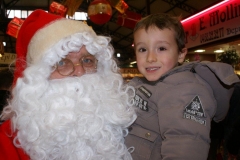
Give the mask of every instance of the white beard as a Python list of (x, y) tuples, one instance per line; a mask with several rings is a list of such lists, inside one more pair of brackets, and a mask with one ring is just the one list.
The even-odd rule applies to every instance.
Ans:
[(42, 85), (36, 85), (42, 83), (38, 81), (34, 87), (30, 87), (25, 84), (20, 88), (16, 89), (19, 95), (15, 95), (11, 105), (17, 107), (13, 107), (16, 114), (12, 119), (13, 124), (18, 131), (16, 139), (20, 142), (19, 147), (22, 147), (32, 160), (38, 160), (42, 159), (47, 160), (55, 159), (60, 160), (105, 160), (132, 159), (124, 143), (124, 137), (127, 133), (126, 128), (135, 120), (136, 116), (132, 107), (133, 89), (125, 86), (113, 76), (103, 78), (96, 73), (82, 76), (83, 77), (71, 77), (58, 80), (44, 81)]

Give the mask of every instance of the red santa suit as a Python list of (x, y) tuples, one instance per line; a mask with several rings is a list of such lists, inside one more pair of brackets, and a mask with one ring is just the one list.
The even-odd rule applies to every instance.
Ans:
[(1, 140), (0, 147), (0, 159), (3, 160), (29, 160), (29, 156), (25, 154), (23, 150), (20, 148), (15, 147), (15, 145), (13, 143), (13, 139), (15, 136), (16, 135), (12, 133), (11, 129), (11, 125), (10, 120), (9, 120), (0, 125), (0, 142)]

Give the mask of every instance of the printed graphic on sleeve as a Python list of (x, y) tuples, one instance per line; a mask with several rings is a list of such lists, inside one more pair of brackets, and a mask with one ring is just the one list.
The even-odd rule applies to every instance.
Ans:
[(206, 120), (201, 119), (205, 117), (205, 113), (201, 102), (199, 96), (195, 96), (190, 103), (186, 106), (184, 111), (184, 115), (183, 115), (185, 119), (189, 119), (197, 122), (201, 124), (206, 125)]
[(144, 111), (148, 111), (148, 105), (147, 107), (148, 102), (143, 99), (138, 95), (135, 95), (135, 105), (139, 108)]
[(152, 93), (143, 86), (142, 86), (137, 89), (147, 97), (150, 98), (152, 94)]

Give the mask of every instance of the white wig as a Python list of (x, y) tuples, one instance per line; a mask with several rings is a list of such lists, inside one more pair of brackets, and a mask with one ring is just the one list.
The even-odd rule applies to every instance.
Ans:
[[(27, 66), (23, 73), (23, 77), (19, 78), (12, 92), (13, 98), (0, 116), (4, 119), (10, 118), (12, 123), (13, 132), (17, 132), (14, 143), (17, 147), (21, 147), (32, 159), (40, 160), (59, 159), (75, 159), (79, 160), (96, 159), (112, 159), (116, 160), (125, 159), (132, 159), (124, 143), (124, 136), (128, 135), (127, 127), (131, 125), (136, 118), (136, 115), (133, 106), (134, 89), (126, 84), (118, 70), (117, 64), (113, 59), (114, 50), (110, 44), (110, 37), (98, 36), (92, 31), (87, 30), (65, 36), (51, 46), (45, 47), (42, 52), (34, 50), (42, 43), (36, 44), (44, 33), (39, 32), (33, 36), (28, 46), (27, 61)], [(96, 57), (98, 61), (97, 72), (93, 74), (88, 74), (81, 77), (71, 77), (55, 80), (49, 80), (49, 77), (53, 71), (53, 66), (70, 52), (74, 52), (79, 51), (84, 44), (88, 52)]]

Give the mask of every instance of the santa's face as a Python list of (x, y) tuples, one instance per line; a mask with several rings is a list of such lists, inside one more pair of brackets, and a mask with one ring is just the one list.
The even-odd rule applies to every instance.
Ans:
[(91, 55), (86, 49), (86, 46), (82, 46), (78, 52), (70, 52), (65, 58), (60, 60), (54, 67), (54, 71), (51, 73), (50, 78), (51, 79), (60, 79), (65, 78), (69, 76), (77, 76), (79, 77), (87, 73), (95, 73), (97, 70), (97, 61), (95, 57), (96, 56)]
[[(79, 160), (96, 159), (132, 159), (124, 143), (124, 137), (126, 134), (127, 128), (137, 118), (133, 108), (134, 89), (124, 83), (122, 78), (118, 71), (117, 65), (111, 58), (113, 51), (108, 45), (108, 40), (100, 37), (96, 38), (89, 38), (89, 34), (76, 34), (58, 42), (55, 46), (48, 50), (43, 55), (41, 60), (30, 63), (24, 72), (24, 76), (18, 79), (16, 86), (13, 90), (13, 98), (7, 108), (14, 114), (11, 118), (14, 128), (17, 134), (14, 141), (29, 155), (31, 159), (75, 159)], [(97, 41), (90, 43), (88, 39)], [(97, 56), (99, 63), (96, 59), (93, 55)]]

